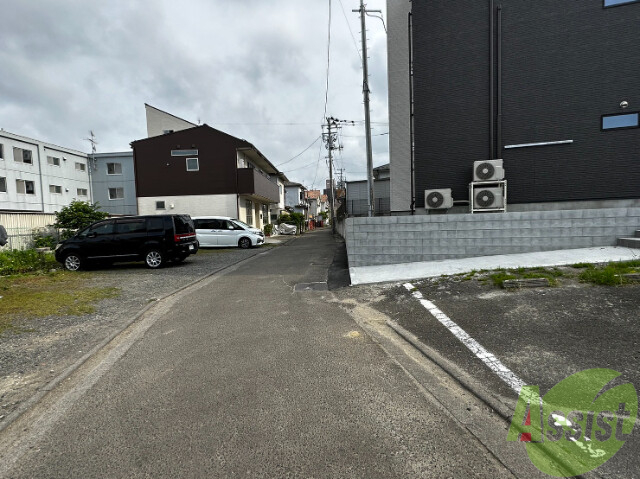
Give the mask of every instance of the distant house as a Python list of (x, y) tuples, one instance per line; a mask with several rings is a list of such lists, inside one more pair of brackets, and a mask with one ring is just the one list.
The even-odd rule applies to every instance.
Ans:
[(390, 164), (388, 163), (377, 167), (373, 169), (373, 174), (374, 180), (379, 180), (390, 179)]
[(289, 180), (284, 173), (278, 173), (275, 177), (275, 181), (278, 188), (278, 202), (270, 204), (270, 223), (275, 224), (282, 213), (286, 213), (285, 194), (285, 185)]
[(236, 217), (250, 225), (260, 228), (270, 220), (270, 205), (279, 203), (280, 198), (277, 181), (278, 171), (264, 155), (251, 143), (215, 129), (205, 124), (132, 142), (135, 170), (135, 179), (138, 213), (142, 215), (168, 213), (182, 213), (194, 216), (205, 215), (220, 215)]
[(309, 204), (306, 198), (306, 189), (302, 184), (293, 182), (287, 182), (285, 185), (285, 203), (286, 207), (297, 213), (302, 213), (307, 220), (308, 218)]
[(91, 173), (91, 179), (94, 195), (94, 201), (98, 203), (101, 209), (112, 215), (137, 215), (137, 209), (133, 153), (129, 152), (107, 153), (98, 153), (94, 155), (89, 155), (89, 161)]
[(2, 130), (0, 134), (0, 211), (53, 213), (75, 200), (92, 201), (92, 191), (86, 153), (55, 145), (46, 142), (25, 137)]
[[(368, 216), (368, 183), (365, 179), (361, 181), (355, 181), (347, 182), (346, 195), (346, 208), (348, 216)], [(374, 179), (374, 214), (377, 216), (390, 214), (390, 177), (383, 179)]]

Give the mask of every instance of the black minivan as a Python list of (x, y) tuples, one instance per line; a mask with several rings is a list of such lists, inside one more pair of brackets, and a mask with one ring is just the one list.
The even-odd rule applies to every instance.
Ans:
[(74, 236), (58, 244), (55, 251), (55, 257), (67, 270), (74, 271), (81, 269), (91, 262), (119, 262), (144, 261), (149, 268), (160, 268), (166, 261), (180, 262), (198, 251), (198, 244), (193, 222), (189, 215), (156, 215), (154, 216), (131, 216), (107, 219), (96, 223), (80, 231)]

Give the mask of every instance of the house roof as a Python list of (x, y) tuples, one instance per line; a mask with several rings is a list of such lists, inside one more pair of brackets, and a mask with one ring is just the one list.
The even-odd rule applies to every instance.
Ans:
[(377, 167), (373, 168), (374, 171), (378, 171), (389, 170), (390, 168), (390, 163), (386, 163), (388, 164), (384, 164)]

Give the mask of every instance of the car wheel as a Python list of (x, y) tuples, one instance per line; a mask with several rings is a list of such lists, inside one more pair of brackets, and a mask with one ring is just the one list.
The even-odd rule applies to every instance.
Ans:
[(244, 237), (239, 240), (239, 247), (243, 249), (247, 249), (251, 247), (252, 246), (251, 241), (249, 238)]
[(81, 258), (78, 254), (74, 253), (70, 253), (65, 256), (63, 264), (65, 268), (70, 271), (78, 271), (84, 266)]
[(156, 269), (161, 267), (163, 265), (164, 259), (163, 255), (161, 251), (157, 249), (152, 249), (147, 252), (145, 256), (145, 260), (146, 266), (152, 269)]

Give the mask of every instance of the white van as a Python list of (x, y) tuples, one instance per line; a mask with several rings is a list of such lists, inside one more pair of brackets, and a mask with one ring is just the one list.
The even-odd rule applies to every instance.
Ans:
[(192, 217), (195, 227), (197, 239), (200, 247), (233, 247), (248, 248), (258, 246), (264, 243), (264, 233), (258, 229), (250, 226), (239, 220), (230, 217), (216, 216), (199, 216), (197, 217)]

